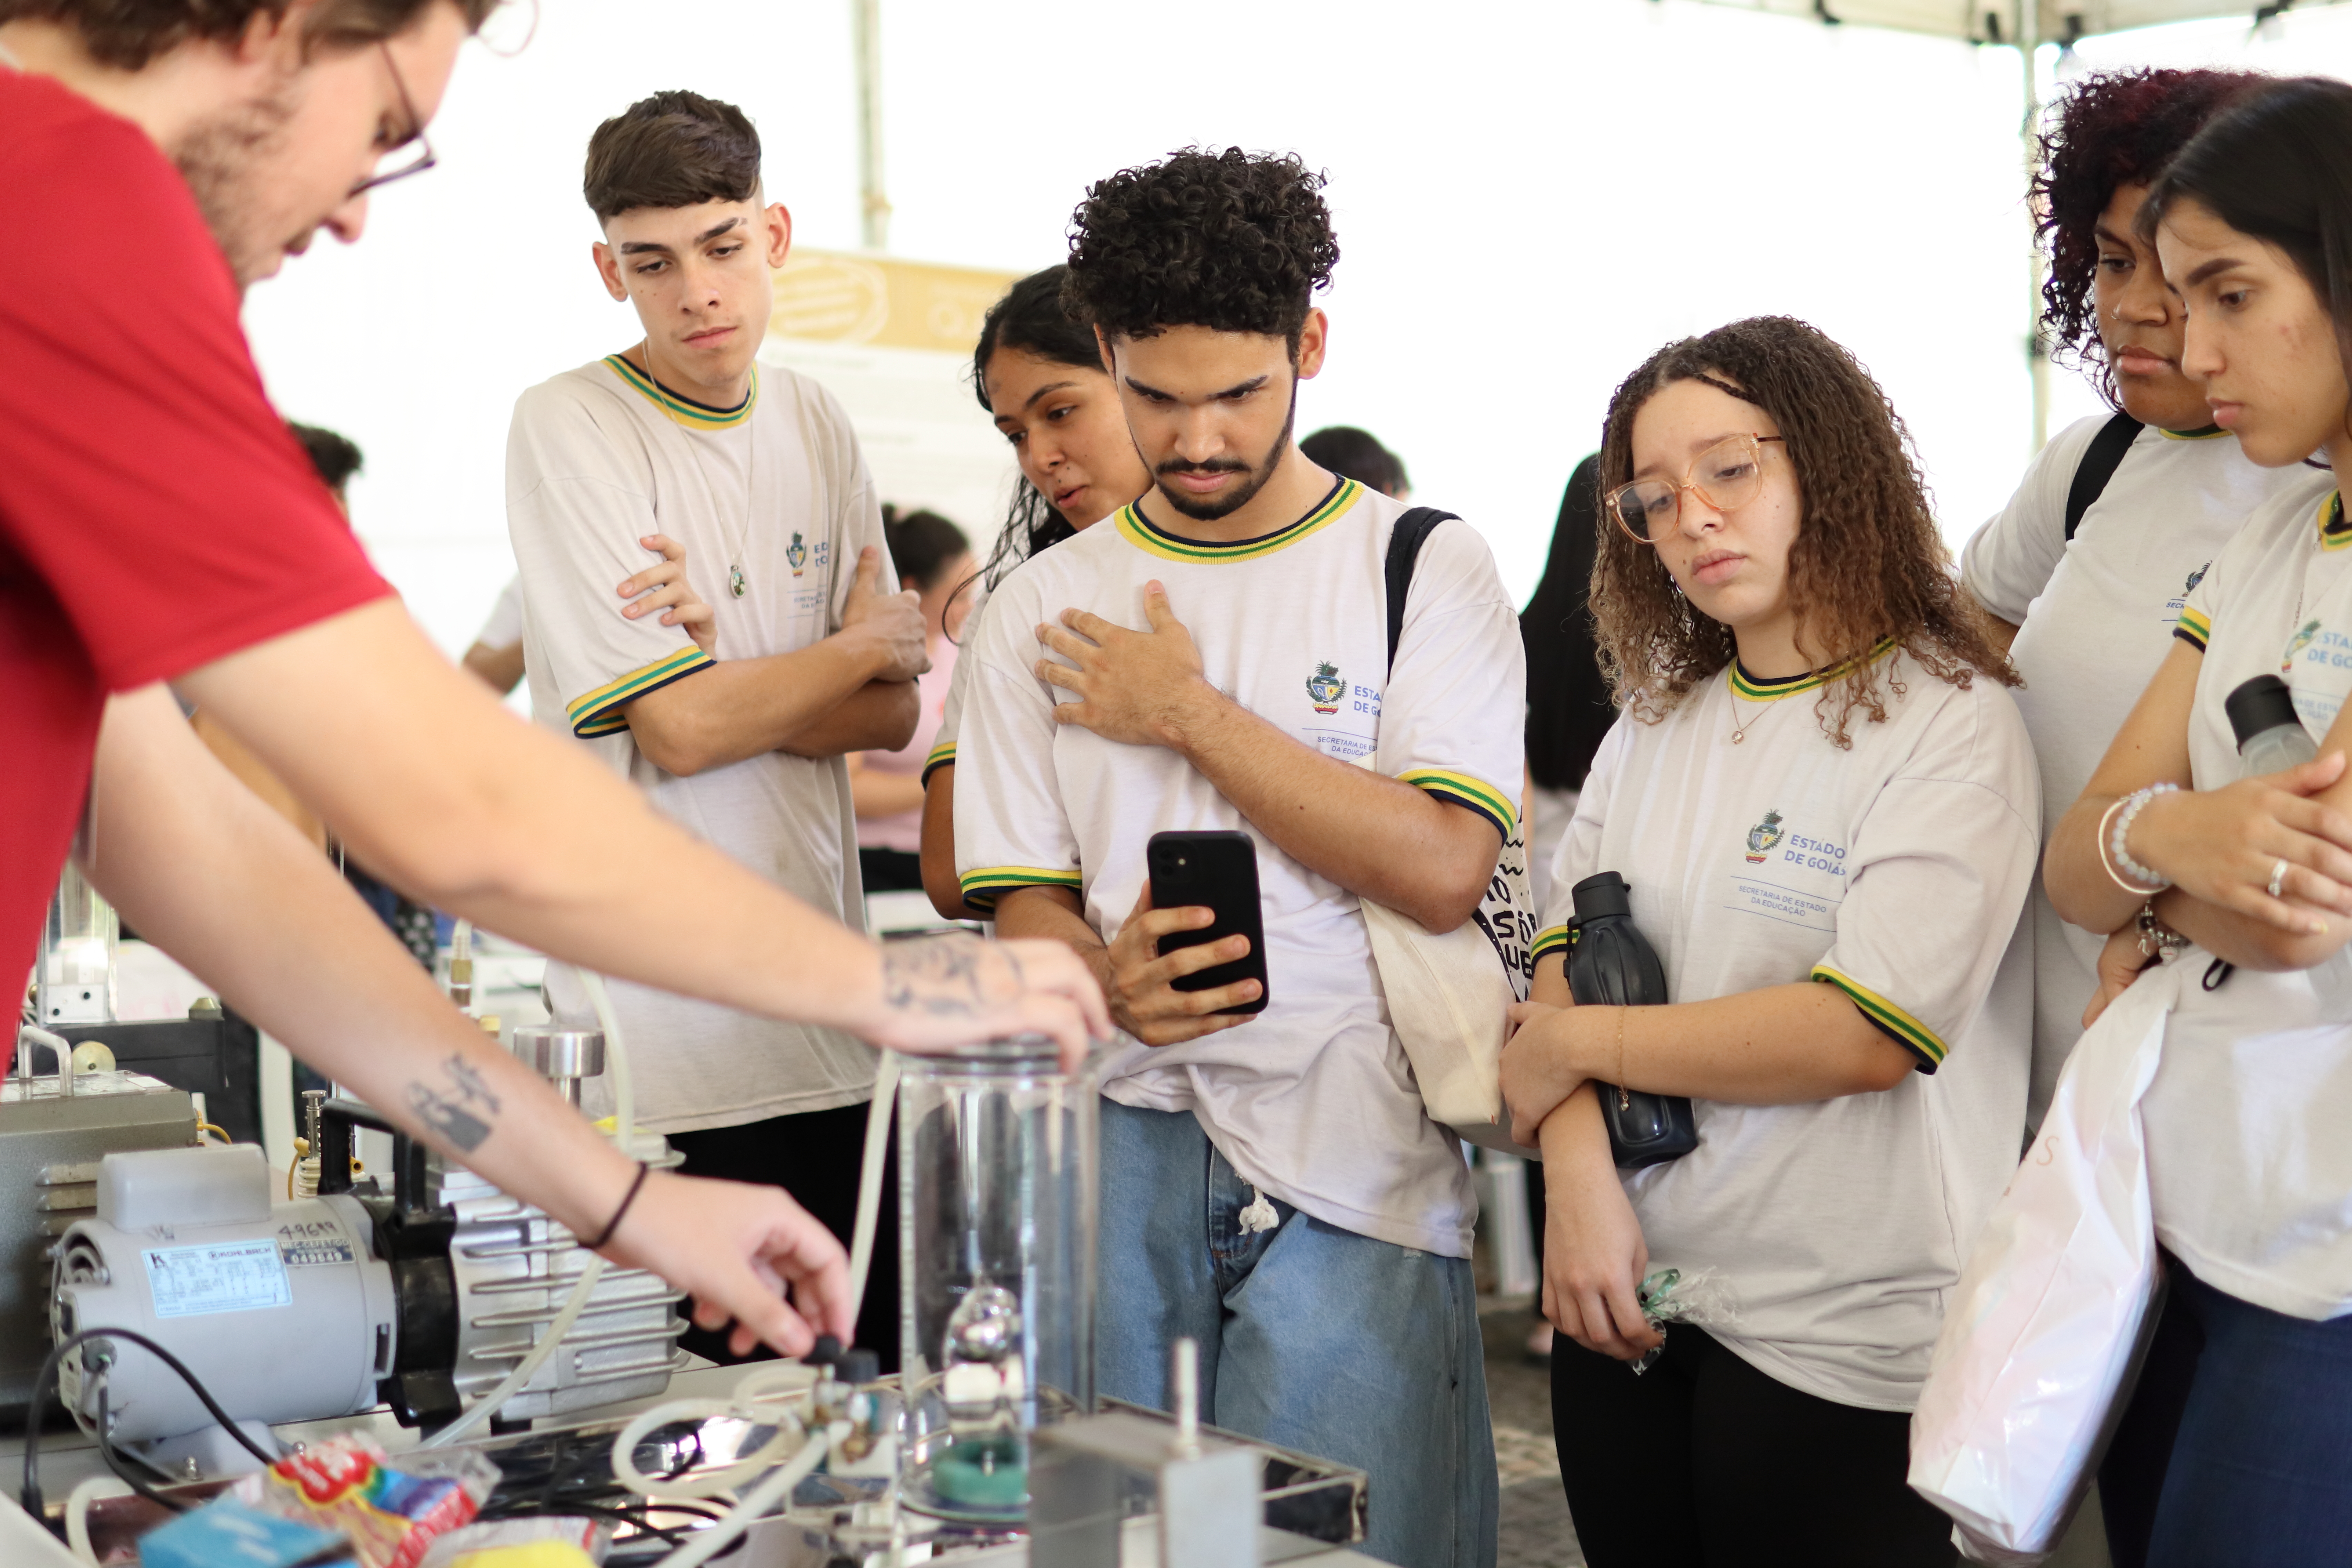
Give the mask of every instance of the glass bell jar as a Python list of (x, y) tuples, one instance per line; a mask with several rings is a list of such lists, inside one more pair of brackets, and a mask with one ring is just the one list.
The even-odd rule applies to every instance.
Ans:
[(909, 1399), (902, 1501), (923, 1514), (978, 1526), (1018, 1526), (1027, 1514), (1029, 1433), (1094, 1406), (1098, 1095), (1092, 1064), (1064, 1073), (1051, 1040), (1026, 1036), (943, 1057), (905, 1058), (898, 1103), (902, 1363)]

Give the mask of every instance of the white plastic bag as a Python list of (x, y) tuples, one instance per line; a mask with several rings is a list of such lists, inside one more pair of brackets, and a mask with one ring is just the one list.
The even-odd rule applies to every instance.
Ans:
[(2083, 1035), (2064, 1069), (2036, 1141), (1988, 1220), (1955, 1289), (1912, 1425), (1908, 1484), (1956, 1520), (1959, 1542), (1970, 1558), (1998, 1564), (2033, 1564), (2056, 1546), (2119, 1415), (2143, 1341), (2158, 1270), (2140, 1105), (2160, 1060), (2165, 1031), (2186, 973), (2202, 972), (2205, 958), (2195, 951), (2142, 976)]

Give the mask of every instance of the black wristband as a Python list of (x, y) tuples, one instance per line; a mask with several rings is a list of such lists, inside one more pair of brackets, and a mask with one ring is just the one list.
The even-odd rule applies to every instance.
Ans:
[(626, 1215), (650, 1173), (650, 1163), (639, 1160), (636, 1176), (603, 1231), (593, 1240), (583, 1243), (590, 1251), (599, 1250), (609, 1242)]

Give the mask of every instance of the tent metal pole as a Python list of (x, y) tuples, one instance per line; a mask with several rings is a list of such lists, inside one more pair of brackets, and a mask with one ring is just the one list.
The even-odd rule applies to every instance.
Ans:
[[(2031, 453), (2038, 453), (2047, 441), (2050, 399), (2049, 357), (2039, 331), (2045, 267), (2035, 231), (2039, 215), (2029, 196), (2026, 214), (2028, 226), (2028, 310), (2024, 345), (2031, 391)], [(2041, 111), (2037, 64), (2040, 32), (2040, 0), (2018, 0), (2016, 37), (2021, 62), (2022, 111), (2021, 129), (2024, 167), (2029, 191), (2038, 165)]]
[(887, 250), (891, 205), (886, 195), (881, 87), (881, 36), (880, 0), (851, 0), (857, 80), (862, 244), (866, 250)]

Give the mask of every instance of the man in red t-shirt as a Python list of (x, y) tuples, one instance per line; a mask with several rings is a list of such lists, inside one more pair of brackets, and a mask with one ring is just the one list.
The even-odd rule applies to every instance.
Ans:
[(694, 1293), (697, 1321), (799, 1354), (812, 1331), (781, 1299), (845, 1338), (854, 1317), (840, 1244), (775, 1190), (641, 1173), (538, 1080), (464, 1020), (298, 834), (226, 773), (181, 719), (168, 679), (274, 770), (371, 865), (409, 893), (582, 965), (749, 1010), (844, 1028), (878, 1045), (920, 1052), (1027, 1028), (1052, 1034), (1072, 1053), (1108, 1027), (1094, 983), (1058, 944), (950, 941), (876, 948), (669, 824), (593, 760), (513, 717), (430, 646), (377, 576), (265, 395), (237, 321), (241, 292), (324, 229), (355, 240), (371, 184), (430, 164), (424, 137), (462, 41), (496, 0), (0, 0), (0, 686), (11, 698), (10, 752), (0, 773), (0, 975), (22, 975), (79, 821), (87, 871), (130, 921), (263, 1027), (416, 1134), (590, 1237), (625, 1213), (605, 1250)]

